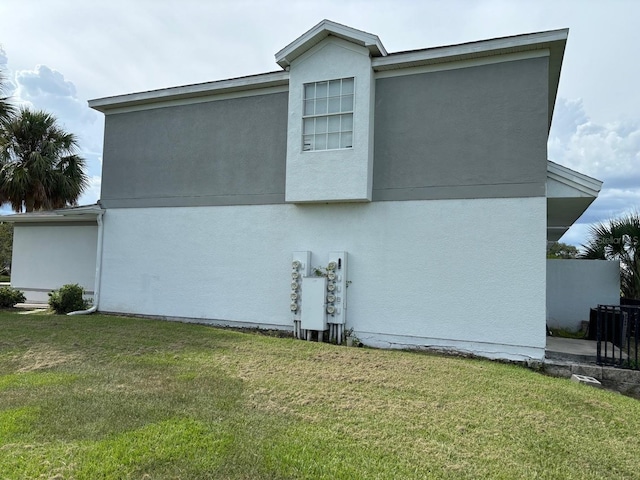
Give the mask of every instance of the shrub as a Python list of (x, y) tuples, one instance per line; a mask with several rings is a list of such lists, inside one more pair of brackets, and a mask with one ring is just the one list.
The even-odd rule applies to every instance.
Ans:
[(77, 284), (67, 284), (58, 289), (49, 293), (49, 306), (58, 314), (65, 314), (73, 311), (84, 310), (88, 307), (88, 302), (83, 297), (84, 293), (84, 289)]
[(5, 308), (14, 307), (18, 303), (25, 303), (26, 299), (22, 291), (11, 287), (6, 286), (0, 288), (0, 308)]

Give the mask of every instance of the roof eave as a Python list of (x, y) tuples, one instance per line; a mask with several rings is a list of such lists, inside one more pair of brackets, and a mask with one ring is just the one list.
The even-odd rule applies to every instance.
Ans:
[(554, 30), (479, 41), (462, 44), (398, 53), (372, 59), (372, 66), (375, 71), (380, 71), (467, 60), (500, 55), (538, 50), (548, 50), (549, 54), (548, 93), (548, 129), (550, 130), (557, 94), (565, 48), (568, 37), (569, 29)]
[(289, 79), (289, 73), (280, 71), (263, 74), (191, 85), (174, 87), (149, 91), (95, 99), (88, 102), (89, 107), (104, 113), (112, 109), (150, 104), (174, 100), (178, 100), (251, 90), (288, 85)]
[(584, 195), (596, 198), (602, 188), (603, 182), (597, 179), (581, 173), (564, 166), (558, 164), (549, 160), (547, 162), (547, 176), (569, 187), (573, 188)]
[(17, 223), (33, 223), (66, 222), (71, 223), (97, 219), (98, 216), (104, 213), (104, 209), (96, 205), (85, 206), (39, 212), (19, 213), (8, 215), (0, 215), (0, 222)]
[(378, 36), (365, 32), (325, 19), (275, 54), (276, 61), (283, 69), (287, 69), (295, 59), (327, 37), (332, 36), (338, 37), (364, 47), (368, 49), (372, 57), (377, 57), (386, 56), (387, 52)]

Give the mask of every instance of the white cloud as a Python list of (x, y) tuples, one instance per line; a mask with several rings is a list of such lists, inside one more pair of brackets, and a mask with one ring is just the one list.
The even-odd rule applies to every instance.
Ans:
[(81, 196), (78, 201), (79, 205), (86, 205), (95, 204), (100, 197), (101, 187), (101, 176), (91, 176), (89, 179), (89, 186)]
[(61, 73), (44, 65), (38, 65), (32, 70), (22, 70), (15, 73), (15, 80), (17, 87), (14, 96), (17, 102), (29, 105), (37, 109), (46, 110), (53, 114), (64, 124), (69, 128), (79, 123), (83, 126), (87, 123), (94, 123), (98, 117), (96, 113), (87, 108), (86, 104), (78, 99), (76, 95), (76, 89), (73, 83), (66, 80)]
[(630, 120), (601, 124), (594, 123), (587, 114), (581, 100), (570, 100), (559, 98), (557, 103), (554, 115), (554, 121), (548, 144), (549, 158), (568, 167), (603, 181), (603, 186), (599, 196), (575, 225), (565, 235), (562, 240), (567, 243), (580, 244), (585, 242), (587, 229), (580, 225), (595, 223), (615, 217), (640, 206), (640, 120)]
[(92, 175), (99, 175), (101, 171), (101, 162), (102, 138), (104, 121), (102, 115), (88, 108), (85, 102), (78, 99), (75, 85), (64, 77), (62, 73), (45, 65), (37, 65), (34, 69), (17, 71), (14, 75), (16, 86), (13, 96), (14, 102), (34, 109), (43, 110), (53, 114), (67, 131), (75, 134), (79, 141), (80, 153), (87, 161), (88, 173)]
[(50, 95), (52, 96), (71, 97), (75, 97), (76, 93), (76, 89), (72, 82), (66, 81), (64, 77), (60, 72), (51, 69), (45, 65), (37, 65), (35, 70), (27, 70), (21, 71), (16, 74), (16, 79), (18, 83), (22, 88), (23, 95), (27, 97), (37, 97)]
[[(620, 121), (601, 125), (593, 123), (586, 114), (581, 100), (571, 100), (559, 99), (556, 107), (553, 126), (549, 140), (549, 155), (551, 159), (571, 168), (605, 181), (605, 188), (618, 187), (620, 181), (639, 174), (637, 166), (640, 161), (640, 121), (634, 120)], [(634, 182), (633, 185), (640, 186), (640, 182)]]

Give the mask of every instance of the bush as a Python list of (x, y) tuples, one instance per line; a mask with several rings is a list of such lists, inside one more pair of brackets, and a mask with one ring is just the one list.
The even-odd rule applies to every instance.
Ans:
[(18, 303), (25, 303), (26, 299), (22, 291), (16, 289), (11, 287), (6, 286), (0, 288), (0, 308), (7, 308), (14, 307)]
[(49, 293), (49, 306), (58, 314), (65, 314), (73, 311), (84, 310), (88, 308), (88, 302), (83, 297), (84, 293), (84, 289), (77, 284), (67, 284), (58, 289)]

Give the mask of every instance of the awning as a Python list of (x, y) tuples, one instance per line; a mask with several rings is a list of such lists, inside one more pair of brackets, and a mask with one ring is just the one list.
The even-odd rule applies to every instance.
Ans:
[(564, 234), (580, 217), (597, 197), (602, 185), (601, 181), (565, 167), (548, 160), (547, 167), (547, 241), (558, 241)]

